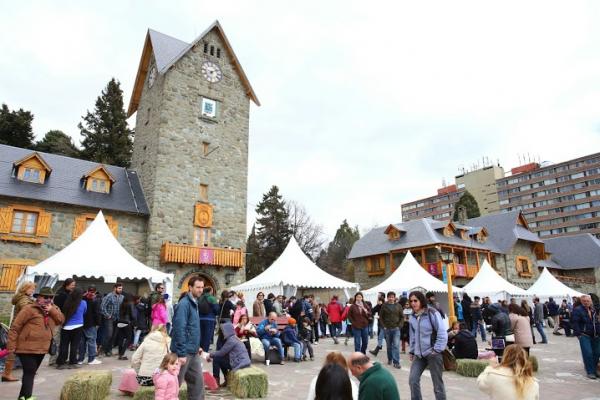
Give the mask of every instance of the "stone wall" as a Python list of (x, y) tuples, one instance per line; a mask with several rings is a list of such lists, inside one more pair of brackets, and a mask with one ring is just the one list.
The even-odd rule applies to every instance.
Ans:
[[(193, 227), (194, 205), (200, 199), (200, 184), (208, 184), (208, 201), (213, 207), (213, 222), (210, 245), (217, 247), (229, 247), (245, 249), (247, 187), (249, 111), (249, 98), (229, 55), (215, 30), (205, 36), (207, 42), (221, 49), (221, 59), (204, 54), (202, 43), (192, 49), (156, 80), (152, 88), (144, 87), (138, 109), (133, 164), (139, 174), (151, 212), (148, 224), (147, 251), (146, 263), (153, 267), (159, 267), (160, 246), (166, 241), (193, 244)], [(223, 73), (222, 82), (209, 83), (201, 76), (202, 63), (207, 60), (219, 63)], [(201, 116), (201, 102), (203, 97), (218, 101), (217, 116), (214, 120)], [(205, 271), (219, 277), (228, 272), (236, 272), (236, 280), (244, 281), (244, 270), (222, 269), (215, 267), (202, 267)], [(180, 274), (188, 268), (168, 265), (161, 268)], [(209, 143), (209, 155), (204, 155), (203, 142)]]
[[(535, 266), (536, 256), (531, 243), (520, 240), (518, 240), (508, 254), (496, 255), (496, 270), (500, 275), (512, 283), (525, 289), (531, 286), (536, 281), (539, 276), (539, 271)], [(530, 263), (532, 274), (531, 278), (520, 277), (517, 270), (517, 257), (528, 257)]]
[(12, 305), (11, 301), (13, 294), (14, 293), (0, 293), (0, 320), (4, 323), (8, 322), (10, 315), (12, 311)]
[[(600, 293), (600, 268), (587, 268), (585, 269), (561, 270), (556, 270), (552, 271), (553, 274), (567, 277), (575, 279), (558, 279), (569, 287), (586, 294), (591, 292)], [(595, 283), (587, 282), (581, 280), (589, 281), (587, 280), (595, 280)]]
[[(39, 262), (61, 250), (73, 241), (73, 229), (76, 218), (83, 214), (95, 214), (100, 210), (81, 207), (56, 204), (52, 203), (0, 197), (0, 207), (5, 207), (11, 205), (22, 205), (39, 207), (52, 214), (52, 221), (49, 236), (42, 239), (42, 244), (27, 243), (12, 241), (2, 241), (0, 258), (16, 259), (31, 259)], [(118, 224), (118, 239), (121, 244), (132, 256), (143, 262), (145, 257), (145, 239), (146, 217), (107, 210), (103, 210), (106, 216), (111, 216)]]
[(354, 281), (360, 283), (360, 290), (366, 290), (371, 288), (379, 284), (385, 280), (389, 277), (391, 273), (391, 269), (389, 263), (389, 256), (386, 256), (386, 266), (384, 275), (375, 276), (371, 276), (367, 273), (366, 258), (362, 258), (353, 260), (355, 265), (354, 272)]

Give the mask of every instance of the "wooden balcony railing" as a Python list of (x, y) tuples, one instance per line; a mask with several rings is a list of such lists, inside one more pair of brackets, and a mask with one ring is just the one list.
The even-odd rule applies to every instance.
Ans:
[[(449, 269), (452, 277), (459, 277), (472, 278), (476, 275), (480, 268), (475, 265), (469, 265), (459, 264), (450, 264)], [(442, 278), (442, 261), (435, 263), (428, 263), (425, 268), (430, 273), (433, 275)]]
[(160, 255), (162, 263), (179, 263), (209, 265), (240, 268), (244, 266), (244, 254), (241, 249), (230, 249), (210, 247), (202, 247), (185, 244), (181, 244), (166, 242), (162, 245)]

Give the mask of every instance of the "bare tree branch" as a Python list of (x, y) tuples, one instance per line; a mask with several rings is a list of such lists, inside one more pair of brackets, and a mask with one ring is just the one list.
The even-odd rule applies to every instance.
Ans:
[(322, 226), (313, 222), (303, 206), (292, 200), (286, 200), (286, 209), (288, 216), (288, 220), (292, 233), (303, 251), (314, 261), (318, 256), (325, 242), (323, 235), (323, 230)]

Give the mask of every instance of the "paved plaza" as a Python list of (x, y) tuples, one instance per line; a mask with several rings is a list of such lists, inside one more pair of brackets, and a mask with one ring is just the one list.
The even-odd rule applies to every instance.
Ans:
[[(546, 400), (585, 400), (600, 399), (600, 380), (590, 380), (585, 377), (577, 339), (549, 334), (549, 345), (538, 344), (534, 346), (531, 353), (539, 358), (540, 368), (536, 376), (540, 383), (540, 398)], [(310, 381), (318, 372), (326, 352), (336, 350), (348, 354), (353, 350), (352, 341), (345, 347), (343, 341), (338, 345), (333, 344), (331, 340), (321, 340), (319, 345), (315, 346), (316, 358), (314, 362), (293, 363), (288, 361), (285, 366), (255, 364), (269, 373), (269, 399), (305, 399)], [(34, 394), (41, 400), (58, 399), (62, 383), (74, 371), (70, 370), (59, 370), (47, 367), (45, 362), (36, 379)], [(481, 400), (487, 398), (477, 389), (476, 378), (466, 378), (448, 371), (444, 376), (448, 399)], [(119, 361), (114, 358), (104, 359), (102, 365), (87, 368), (100, 370), (110, 368), (113, 372), (113, 392), (110, 399), (128, 399), (116, 390), (122, 370), (130, 365), (128, 361)], [(409, 399), (408, 376), (409, 364), (407, 355), (401, 355), (402, 370), (390, 369), (397, 380), (402, 399)], [(20, 383), (1, 383), (0, 387), (1, 399), (17, 399)], [(433, 399), (432, 386), (426, 370), (422, 382), (424, 399)], [(208, 392), (207, 399), (234, 399), (225, 388), (215, 392)], [(377, 360), (385, 362), (385, 352), (380, 352)]]

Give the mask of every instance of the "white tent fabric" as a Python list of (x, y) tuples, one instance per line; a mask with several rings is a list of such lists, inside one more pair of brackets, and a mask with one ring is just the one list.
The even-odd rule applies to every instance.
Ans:
[(570, 298), (574, 296), (580, 296), (584, 294), (570, 288), (561, 282), (549, 272), (545, 267), (536, 282), (527, 290), (528, 295), (544, 298), (551, 297)]
[[(401, 264), (385, 281), (374, 287), (364, 291), (366, 297), (370, 299), (372, 295), (381, 292), (395, 291), (396, 293), (409, 292), (415, 289), (423, 289), (427, 291), (446, 293), (448, 292), (447, 284), (436, 278), (424, 269), (415, 259), (411, 252), (408, 251)], [(453, 291), (460, 292), (463, 290), (453, 286)]]
[(151, 285), (161, 282), (165, 284), (166, 291), (172, 298), (174, 275), (156, 270), (145, 265), (137, 260), (125, 250), (111, 232), (106, 223), (101, 210), (84, 233), (62, 250), (36, 265), (27, 268), (24, 279), (33, 281), (35, 276), (50, 276), (57, 280), (63, 280), (74, 276), (90, 278), (103, 278), (106, 283), (116, 282), (118, 278), (123, 279), (147, 279)]
[(480, 269), (473, 279), (462, 288), (463, 291), (472, 296), (487, 296), (491, 297), (495, 300), (500, 297), (504, 297), (506, 293), (512, 296), (529, 296), (526, 290), (516, 286), (506, 280), (497, 273), (485, 259)]
[(358, 290), (358, 284), (346, 281), (329, 274), (321, 269), (308, 258), (303, 252), (293, 236), (282, 253), (275, 261), (275, 262), (259, 275), (248, 281), (232, 288), (232, 290), (245, 292), (246, 299), (254, 299), (256, 294), (260, 291), (272, 292), (278, 294), (291, 293), (295, 294), (297, 288), (332, 289), (343, 289), (347, 297), (350, 295), (349, 290)]

